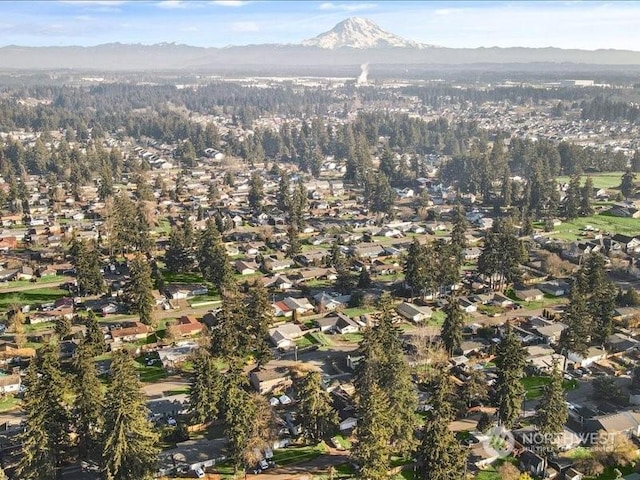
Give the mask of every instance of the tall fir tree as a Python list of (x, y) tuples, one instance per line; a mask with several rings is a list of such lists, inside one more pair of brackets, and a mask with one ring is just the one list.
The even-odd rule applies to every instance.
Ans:
[(271, 358), (271, 350), (268, 341), (269, 329), (273, 320), (273, 311), (265, 286), (260, 282), (255, 282), (249, 289), (247, 301), (247, 315), (249, 320), (248, 327), (249, 331), (248, 334), (251, 338), (251, 343), (250, 348), (259, 366), (266, 364)]
[(190, 385), (189, 396), (190, 411), (195, 422), (203, 423), (215, 420), (218, 416), (220, 399), (222, 392), (222, 378), (217, 368), (214, 358), (205, 349), (200, 349), (193, 358), (193, 371)]
[(525, 391), (521, 381), (524, 375), (524, 369), (526, 361), (526, 354), (518, 338), (513, 331), (511, 325), (507, 322), (503, 336), (497, 350), (495, 361), (497, 369), (496, 391), (499, 422), (506, 428), (511, 428), (520, 414)]
[(107, 347), (103, 332), (101, 327), (94, 312), (89, 310), (86, 318), (84, 322), (85, 323), (86, 331), (82, 344), (88, 351), (89, 355), (93, 357), (103, 354), (107, 351)]
[(453, 356), (460, 348), (462, 341), (462, 331), (464, 327), (464, 314), (460, 308), (458, 300), (455, 296), (452, 296), (445, 310), (446, 316), (441, 329), (441, 336), (444, 347), (450, 356)]
[(139, 316), (141, 322), (147, 325), (152, 325), (154, 320), (153, 315), (154, 298), (152, 292), (153, 288), (153, 283), (150, 265), (146, 259), (139, 253), (130, 264), (131, 277), (125, 288), (125, 298), (129, 308)]
[(451, 395), (451, 382), (447, 374), (443, 373), (438, 383), (431, 401), (433, 408), (427, 414), (422, 435), (422, 440), (417, 452), (417, 478), (424, 480), (463, 480), (466, 475), (465, 471), (466, 457), (465, 451), (459, 443), (450, 429), (449, 425), (453, 418), (453, 410), (448, 397)]
[(192, 239), (188, 238), (183, 228), (176, 227), (171, 230), (170, 242), (165, 254), (165, 264), (168, 271), (172, 273), (177, 273), (192, 272), (194, 265), (194, 261), (192, 253)]
[(23, 399), (23, 409), (25, 413), (25, 430), (20, 434), (21, 456), (16, 468), (17, 478), (28, 480), (55, 480), (57, 476), (58, 458), (57, 453), (57, 446), (53, 437), (46, 427), (46, 423), (48, 414), (46, 405), (42, 400), (42, 390), (44, 386), (38, 375), (36, 363), (32, 362), (27, 371), (26, 381), (27, 389)]
[(88, 246), (84, 241), (79, 241), (75, 249), (74, 261), (74, 265), (76, 269), (76, 277), (78, 288), (82, 294), (95, 295), (100, 294), (104, 292), (104, 281), (101, 269), (100, 255), (96, 244), (92, 241)]
[(389, 466), (389, 443), (390, 429), (386, 420), (391, 412), (389, 402), (385, 393), (372, 378), (366, 385), (366, 390), (362, 385), (359, 393), (358, 424), (355, 434), (357, 441), (352, 450), (352, 456), (359, 467), (359, 476), (364, 479), (375, 480), (387, 479)]
[(305, 436), (311, 440), (317, 442), (334, 431), (338, 424), (338, 418), (337, 413), (331, 404), (330, 394), (322, 388), (322, 379), (320, 373), (314, 371), (306, 374), (300, 382), (297, 390), (299, 402), (299, 417)]
[(110, 380), (105, 397), (103, 436), (101, 440), (102, 450), (101, 462), (104, 475), (110, 480), (148, 480), (154, 477), (159, 449), (157, 445), (158, 437), (148, 419), (149, 412), (146, 406), (146, 399), (141, 392), (141, 387), (133, 360), (126, 351), (119, 351), (114, 354), (111, 366)]
[(206, 227), (200, 237), (198, 253), (199, 268), (205, 280), (211, 282), (221, 291), (226, 288), (230, 288), (234, 281), (232, 268), (220, 234), (213, 219), (209, 218), (206, 223)]
[(104, 409), (104, 396), (101, 383), (98, 378), (96, 368), (92, 356), (90, 345), (82, 343), (76, 351), (73, 364), (75, 376), (74, 388), (75, 396), (73, 407), (73, 421), (78, 440), (78, 448), (80, 457), (87, 460), (99, 461), (100, 456), (99, 441), (102, 428)]
[(557, 445), (556, 441), (558, 437), (563, 430), (568, 418), (568, 409), (563, 386), (563, 381), (562, 372), (557, 363), (554, 363), (550, 382), (544, 388), (543, 394), (536, 408), (534, 423), (542, 435), (543, 443), (542, 447), (549, 453), (557, 453)]

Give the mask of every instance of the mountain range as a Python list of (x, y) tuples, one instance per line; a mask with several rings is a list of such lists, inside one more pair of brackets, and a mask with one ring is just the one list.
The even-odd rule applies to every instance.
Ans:
[(175, 44), (162, 44), (150, 45), (113, 43), (89, 47), (24, 47), (11, 45), (0, 48), (0, 68), (4, 70), (55, 70), (66, 69), (112, 71), (135, 71), (188, 69), (194, 71), (218, 71), (280, 69), (294, 71), (298, 68), (321, 67), (336, 68), (364, 64), (404, 67), (419, 65), (450, 66), (490, 64), (521, 66), (534, 63), (584, 65), (640, 66), (640, 52), (628, 50), (568, 50), (556, 48), (497, 48), (448, 48), (416, 43), (385, 31), (370, 20), (358, 17), (345, 19), (329, 31), (297, 44), (270, 44), (207, 48)]

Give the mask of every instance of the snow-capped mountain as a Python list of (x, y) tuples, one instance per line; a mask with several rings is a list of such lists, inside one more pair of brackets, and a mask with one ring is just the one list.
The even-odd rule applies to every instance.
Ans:
[(302, 46), (310, 46), (328, 49), (335, 49), (344, 47), (360, 49), (398, 47), (424, 48), (424, 45), (411, 41), (406, 40), (401, 37), (385, 31), (369, 19), (357, 17), (351, 17), (337, 24), (334, 28), (311, 39), (306, 40), (302, 42)]

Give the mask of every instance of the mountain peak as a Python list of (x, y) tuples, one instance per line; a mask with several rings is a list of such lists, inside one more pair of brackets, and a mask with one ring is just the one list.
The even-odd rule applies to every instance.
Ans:
[(339, 22), (334, 28), (311, 39), (303, 41), (302, 45), (307, 46), (311, 46), (328, 49), (333, 49), (345, 47), (360, 49), (394, 47), (405, 47), (420, 48), (423, 46), (418, 43), (406, 40), (401, 37), (383, 30), (379, 26), (369, 19), (358, 17), (352, 17)]

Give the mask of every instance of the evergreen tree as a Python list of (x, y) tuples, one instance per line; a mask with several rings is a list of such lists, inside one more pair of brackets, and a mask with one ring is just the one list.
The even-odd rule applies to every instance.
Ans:
[(593, 181), (591, 177), (587, 177), (587, 178), (581, 192), (581, 201), (580, 214), (583, 216), (588, 216), (593, 215), (594, 209), (591, 202), (593, 194)]
[(96, 244), (92, 242), (89, 246), (84, 241), (79, 241), (72, 247), (74, 264), (76, 271), (76, 278), (79, 291), (83, 294), (96, 295), (100, 294), (104, 292), (104, 281), (101, 269), (100, 255)]
[(417, 451), (418, 477), (423, 480), (461, 480), (465, 478), (465, 470), (466, 456), (465, 452), (454, 436), (453, 432), (449, 429), (449, 425), (453, 418), (453, 411), (448, 399), (451, 393), (451, 385), (447, 375), (443, 373), (432, 398), (433, 409), (428, 412), (423, 431), (423, 439)]
[(89, 345), (82, 343), (75, 352), (74, 363), (75, 380), (74, 387), (76, 396), (74, 400), (73, 411), (73, 417), (75, 428), (78, 438), (78, 447), (81, 458), (87, 459), (98, 460), (100, 456), (99, 447), (99, 441), (104, 412), (104, 399), (101, 382), (99, 381)]
[(441, 331), (441, 337), (446, 351), (447, 351), (451, 357), (455, 352), (459, 350), (462, 342), (462, 331), (464, 327), (464, 316), (456, 297), (451, 297), (450, 301), (445, 310), (446, 316)]
[(249, 192), (248, 199), (250, 207), (256, 212), (260, 212), (262, 209), (262, 205), (264, 198), (264, 186), (262, 178), (258, 172), (254, 171), (251, 176)]
[(280, 175), (278, 191), (276, 195), (276, 204), (278, 208), (284, 212), (288, 212), (291, 205), (291, 183), (289, 175), (286, 171), (281, 171)]
[(453, 225), (451, 233), (451, 244), (453, 248), (453, 252), (460, 263), (464, 260), (464, 250), (467, 246), (468, 243), (466, 237), (466, 233), (468, 225), (464, 212), (464, 210), (461, 205), (457, 205), (453, 211)]
[(94, 357), (106, 352), (107, 347), (103, 332), (95, 314), (93, 311), (89, 310), (85, 320), (86, 332), (82, 343), (88, 350), (90, 356)]
[(389, 454), (388, 449), (390, 429), (386, 420), (392, 411), (385, 392), (373, 381), (359, 393), (358, 424), (355, 434), (357, 441), (352, 450), (352, 455), (359, 468), (359, 477), (370, 480), (381, 480), (387, 478), (389, 466)]
[(497, 350), (495, 361), (497, 369), (497, 374), (496, 389), (498, 408), (498, 417), (502, 425), (506, 428), (511, 428), (515, 422), (519, 415), (523, 398), (524, 400), (525, 390), (521, 382), (524, 373), (524, 369), (526, 361), (526, 354), (518, 338), (513, 331), (510, 324), (507, 322), (505, 331)]
[(250, 321), (248, 324), (248, 334), (251, 338), (251, 343), (250, 348), (254, 355), (259, 366), (266, 364), (271, 358), (271, 350), (268, 343), (269, 329), (273, 320), (273, 310), (268, 298), (267, 292), (264, 286), (261, 282), (256, 282), (249, 289), (247, 305), (247, 316)]
[(635, 174), (630, 170), (628, 168), (621, 178), (620, 190), (625, 199), (627, 200), (633, 195), (635, 188)]
[(55, 438), (49, 431), (47, 427), (47, 404), (42, 401), (43, 395), (41, 388), (46, 388), (42, 381), (39, 377), (35, 360), (28, 368), (25, 381), (27, 389), (23, 399), (23, 409), (25, 413), (25, 430), (20, 434), (21, 456), (16, 469), (17, 478), (28, 480), (55, 480), (57, 476), (57, 468), (59, 460), (57, 455), (58, 447), (55, 442)]
[(180, 273), (191, 272), (194, 266), (194, 262), (192, 254), (192, 246), (191, 239), (187, 238), (183, 229), (178, 227), (172, 229), (170, 236), (170, 242), (165, 254), (165, 263), (167, 271), (174, 273)]
[(563, 314), (563, 322), (567, 325), (566, 329), (562, 331), (559, 342), (562, 348), (568, 352), (575, 352), (581, 354), (585, 354), (588, 349), (591, 338), (592, 326), (592, 319), (587, 307), (584, 295), (575, 286), (571, 293), (570, 302)]
[(299, 402), (299, 417), (305, 436), (312, 440), (317, 442), (327, 435), (331, 434), (336, 428), (338, 424), (338, 419), (337, 412), (332, 408), (330, 396), (322, 387), (321, 381), (321, 376), (319, 372), (309, 372), (302, 379), (297, 390)]
[(189, 398), (190, 412), (192, 413), (194, 421), (198, 423), (204, 423), (215, 420), (218, 416), (220, 399), (222, 392), (222, 378), (216, 366), (214, 358), (204, 349), (200, 349), (195, 355), (193, 361), (193, 371), (189, 394)]
[(273, 414), (265, 398), (258, 395), (249, 394), (246, 390), (247, 379), (242, 371), (240, 363), (235, 360), (225, 376), (224, 383), (225, 387), (222, 399), (223, 425), (228, 442), (227, 455), (237, 472), (244, 465), (257, 461), (255, 450), (262, 451), (273, 438)]
[(152, 292), (153, 288), (153, 281), (149, 264), (143, 256), (139, 254), (130, 264), (131, 277), (125, 288), (125, 299), (130, 309), (139, 316), (142, 323), (150, 326), (153, 322), (153, 312), (154, 300)]
[(286, 253), (289, 258), (293, 258), (297, 255), (301, 253), (302, 249), (301, 243), (299, 237), (299, 232), (297, 224), (292, 221), (289, 225), (287, 229), (287, 233), (288, 241), (289, 245)]
[(204, 279), (214, 284), (219, 289), (230, 288), (234, 282), (233, 271), (225, 248), (218, 230), (213, 220), (211, 218), (207, 220), (206, 227), (201, 236), (198, 255), (199, 267)]
[(544, 387), (544, 392), (536, 408), (536, 413), (534, 418), (534, 422), (540, 432), (543, 436), (544, 441), (542, 446), (548, 451), (553, 452), (557, 450), (555, 439), (563, 430), (568, 418), (568, 410), (564, 392), (562, 373), (557, 364), (554, 364), (550, 383)]
[(133, 360), (126, 351), (119, 351), (114, 354), (111, 366), (110, 380), (105, 397), (104, 422), (102, 445), (102, 466), (105, 477), (111, 480), (145, 480), (153, 478), (156, 468), (156, 463), (159, 450), (157, 446), (158, 439), (148, 419), (148, 410), (146, 406), (146, 399), (141, 392), (141, 387)]
[(426, 261), (426, 250), (415, 237), (408, 250), (404, 266), (405, 283), (410, 287), (413, 295), (417, 292), (423, 292), (427, 283), (427, 274), (428, 276)]
[(580, 212), (581, 198), (581, 194), (580, 185), (581, 181), (579, 175), (575, 175), (571, 177), (566, 193), (565, 204), (565, 214), (568, 219), (573, 219), (577, 218)]

